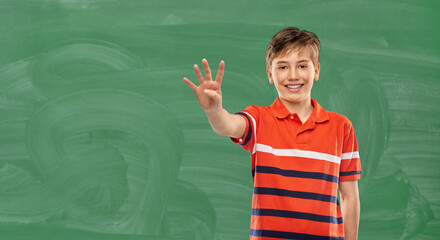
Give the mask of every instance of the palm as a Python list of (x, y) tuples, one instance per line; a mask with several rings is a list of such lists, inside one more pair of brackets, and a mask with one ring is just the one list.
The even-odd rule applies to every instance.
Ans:
[(196, 91), (196, 95), (203, 110), (204, 109), (205, 110), (210, 108), (211, 106), (215, 105), (215, 103), (214, 99), (213, 99), (204, 93), (204, 91), (205, 89), (212, 90), (216, 92), (220, 95), (221, 95), (220, 86), (221, 85), (214, 81), (204, 81), (203, 83), (198, 86)]
[(193, 90), (198, 100), (201, 107), (205, 110), (209, 110), (216, 109), (221, 107), (221, 83), (224, 71), (224, 63), (222, 60), (220, 63), (218, 72), (215, 81), (212, 80), (211, 72), (209, 68), (208, 62), (204, 58), (203, 63), (205, 73), (205, 78), (204, 78), (197, 65), (193, 66), (200, 84), (197, 86), (188, 79), (184, 78), (185, 83)]

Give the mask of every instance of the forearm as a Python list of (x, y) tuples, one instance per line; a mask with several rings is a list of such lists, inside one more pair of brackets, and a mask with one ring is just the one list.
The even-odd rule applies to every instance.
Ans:
[(357, 240), (358, 234), (359, 221), (360, 213), (360, 206), (359, 197), (355, 195), (351, 196), (347, 196), (341, 197), (341, 209), (343, 216), (345, 235), (345, 240)]
[(241, 117), (228, 113), (225, 109), (221, 108), (219, 110), (205, 111), (208, 118), (210, 124), (212, 128), (217, 134), (221, 135), (234, 137), (238, 138), (242, 137), (237, 125), (241, 123), (238, 122), (241, 121)]

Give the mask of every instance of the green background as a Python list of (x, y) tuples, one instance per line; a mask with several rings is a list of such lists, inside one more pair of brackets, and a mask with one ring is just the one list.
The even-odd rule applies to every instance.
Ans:
[(0, 0), (0, 239), (162, 239), (239, 240), (248, 239), (249, 232), (252, 185), (249, 154), (227, 138), (213, 133), (191, 90), (182, 81), (184, 76), (196, 81), (192, 66), (207, 57), (214, 72), (221, 59), (227, 63), (222, 87), (224, 106), (229, 112), (236, 112), (251, 104), (270, 105), (277, 96), (265, 73), (265, 49), (272, 36), (284, 27), (293, 25), (316, 33), (321, 41), (321, 75), (311, 94), (325, 109), (345, 114), (353, 123), (359, 143), (363, 172), (359, 185), (362, 208), (359, 235), (359, 240), (380, 239), (440, 239), (440, 120), (440, 62), (439, 1), (400, 0), (396, 1), (244, 1), (234, 0), (212, 1), (22, 0)]

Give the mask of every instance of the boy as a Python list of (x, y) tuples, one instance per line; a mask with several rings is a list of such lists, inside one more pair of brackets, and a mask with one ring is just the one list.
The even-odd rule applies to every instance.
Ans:
[[(215, 81), (213, 82), (207, 60), (203, 59), (206, 81), (196, 64), (194, 68), (200, 84), (198, 87), (185, 77), (184, 82), (193, 90), (213, 129), (218, 135), (226, 135), (251, 153), (254, 188), (252, 207), (251, 230), (250, 239), (309, 239), (356, 240), (357, 236), (360, 208), (357, 181), (360, 177), (361, 169), (356, 138), (351, 122), (342, 115), (324, 110), (311, 96), (312, 83), (318, 80), (320, 67), (319, 58), (320, 42), (315, 34), (307, 31), (301, 31), (293, 26), (282, 30), (273, 37), (266, 50), (266, 65), (269, 82), (274, 85), (279, 95), (271, 106), (264, 107), (253, 105), (236, 114), (231, 114), (222, 108), (222, 98), (220, 88), (225, 65), (221, 60)], [(340, 195), (341, 207), (337, 198), (338, 187)]]

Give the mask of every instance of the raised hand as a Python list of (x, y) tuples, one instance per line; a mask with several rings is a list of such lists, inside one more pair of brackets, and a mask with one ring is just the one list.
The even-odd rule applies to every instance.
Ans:
[(184, 76), (183, 81), (193, 90), (198, 100), (200, 105), (205, 111), (209, 111), (218, 110), (222, 108), (222, 104), (221, 83), (223, 77), (225, 64), (224, 61), (220, 61), (219, 67), (215, 81), (212, 80), (211, 71), (208, 64), (207, 60), (203, 59), (202, 61), (205, 72), (205, 79), (197, 65), (194, 65), (194, 69), (198, 80), (200, 84), (197, 86)]

